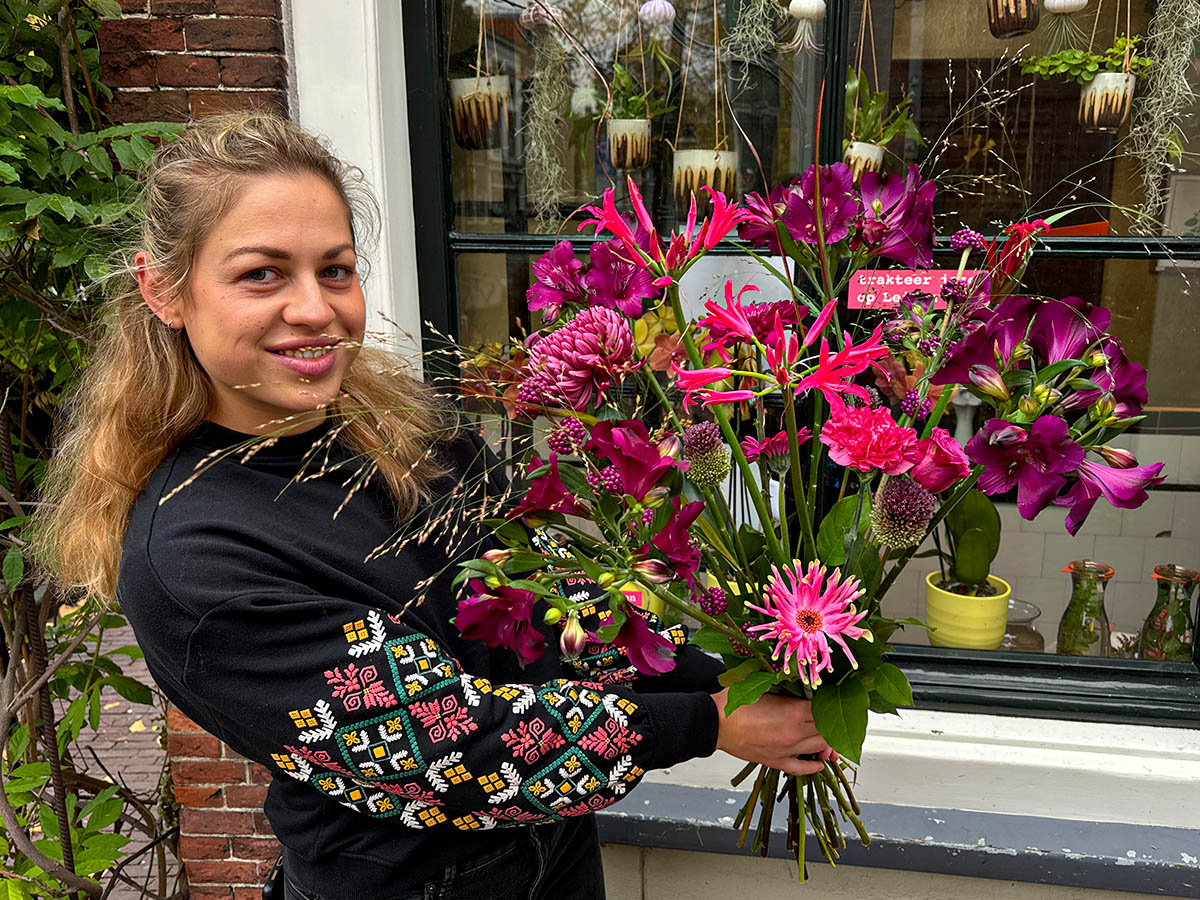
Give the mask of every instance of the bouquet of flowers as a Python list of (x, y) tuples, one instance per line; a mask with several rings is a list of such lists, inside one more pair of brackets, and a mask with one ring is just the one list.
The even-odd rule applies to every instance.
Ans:
[[(989, 495), (1016, 489), (1020, 515), (1031, 519), (1051, 504), (1070, 508), (1066, 527), (1074, 534), (1099, 498), (1126, 509), (1144, 502), (1163, 465), (1144, 465), (1107, 442), (1135, 422), (1146, 399), (1145, 374), (1108, 332), (1110, 313), (1079, 298), (1037, 298), (1014, 293), (1045, 222), (1018, 222), (993, 243), (966, 229), (952, 236), (961, 263), (936, 295), (916, 293), (850, 327), (844, 296), (856, 271), (888, 261), (913, 269), (932, 266), (934, 182), (922, 181), (915, 166), (905, 175), (866, 174), (857, 188), (846, 165), (811, 167), (798, 179), (736, 203), (711, 189), (711, 213), (699, 222), (695, 206), (681, 230), (661, 234), (631, 178), (632, 217), (619, 212), (610, 189), (584, 224), (602, 238), (585, 255), (564, 240), (534, 263), (528, 306), (541, 312), (543, 326), (490, 372), (507, 378), (474, 393), (500, 398), (515, 421), (546, 425), (545, 445), (525, 448), (521, 501), (488, 521), (507, 548), (463, 563), (458, 625), (465, 635), (509, 647), (524, 661), (541, 651), (533, 615), (558, 624), (566, 658), (619, 647), (643, 674), (670, 670), (677, 640), (657, 629), (648, 605), (701, 624), (690, 640), (724, 660), (729, 712), (771, 691), (810, 699), (817, 728), (835, 752), (816, 775), (796, 777), (753, 763), (735, 777), (754, 781), (735, 827), (765, 854), (776, 804), (787, 799), (787, 839), (804, 879), (806, 830), (831, 862), (837, 858), (846, 821), (867, 841), (851, 786), (871, 713), (893, 713), (913, 700), (905, 674), (885, 660), (890, 636), (905, 623), (882, 615), (880, 602), (919, 544), (975, 485)], [(727, 283), (695, 319), (685, 316), (679, 281), (702, 256), (733, 236), (787, 299), (754, 303), (755, 287)], [(964, 449), (938, 424), (954, 390), (973, 392), (989, 409), (987, 421)], [(871, 384), (900, 363), (916, 372), (894, 411)], [(817, 483), (834, 466), (840, 471), (840, 499), (824, 502)], [(580, 580), (598, 585), (609, 601), (598, 617), (593, 595), (571, 593)], [(548, 544), (526, 526), (554, 535)]]

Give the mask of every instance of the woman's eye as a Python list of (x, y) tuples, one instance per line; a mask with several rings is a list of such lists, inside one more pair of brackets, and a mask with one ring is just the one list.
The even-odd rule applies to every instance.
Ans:
[(265, 268), (260, 268), (245, 273), (241, 278), (256, 283), (269, 283), (275, 273), (271, 269)]
[(345, 266), (330, 266), (322, 272), (323, 277), (335, 280), (344, 280), (350, 278), (353, 274), (353, 269)]

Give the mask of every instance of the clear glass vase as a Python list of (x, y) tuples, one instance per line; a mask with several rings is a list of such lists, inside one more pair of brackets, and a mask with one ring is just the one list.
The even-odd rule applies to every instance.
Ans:
[(1156, 600), (1141, 629), (1138, 644), (1138, 656), (1142, 659), (1187, 662), (1191, 660), (1194, 623), (1191, 607), (1193, 594), (1200, 579), (1200, 572), (1172, 564), (1155, 566), (1153, 573), (1157, 586)]
[(1104, 602), (1105, 588), (1115, 571), (1110, 565), (1089, 560), (1076, 560), (1062, 570), (1071, 575), (1072, 589), (1070, 600), (1059, 623), (1056, 652), (1060, 655), (1105, 657), (1111, 656), (1111, 630)]
[(1041, 609), (1035, 605), (1021, 600), (1010, 599), (1005, 634), (998, 649), (1011, 651), (1041, 653), (1045, 650), (1045, 639), (1036, 628), (1036, 620), (1041, 614)]

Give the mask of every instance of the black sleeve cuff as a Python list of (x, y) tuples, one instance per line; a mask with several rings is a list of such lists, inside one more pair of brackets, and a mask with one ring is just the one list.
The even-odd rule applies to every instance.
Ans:
[(691, 759), (711, 756), (716, 750), (719, 726), (719, 714), (715, 703), (709, 694), (698, 692), (686, 693), (660, 693), (639, 695), (638, 700), (646, 711), (651, 725), (652, 752), (649, 768), (666, 768)]

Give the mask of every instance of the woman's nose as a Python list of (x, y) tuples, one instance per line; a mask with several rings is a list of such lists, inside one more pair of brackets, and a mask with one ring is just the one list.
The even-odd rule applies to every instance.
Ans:
[(335, 317), (335, 310), (326, 297), (324, 288), (315, 276), (299, 277), (294, 283), (283, 312), (283, 318), (289, 324), (321, 328), (331, 323)]

